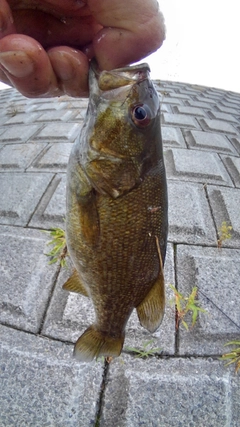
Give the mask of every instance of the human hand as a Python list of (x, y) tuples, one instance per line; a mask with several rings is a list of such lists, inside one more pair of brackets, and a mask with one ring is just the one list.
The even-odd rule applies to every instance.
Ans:
[(100, 69), (108, 70), (123, 66), (141, 59), (158, 49), (161, 45), (165, 37), (164, 21), (156, 0), (20, 0), (0, 0), (0, 81), (15, 87), (24, 95), (28, 97), (45, 97), (58, 96), (64, 94), (77, 97), (88, 96), (88, 82), (89, 60), (96, 57)]

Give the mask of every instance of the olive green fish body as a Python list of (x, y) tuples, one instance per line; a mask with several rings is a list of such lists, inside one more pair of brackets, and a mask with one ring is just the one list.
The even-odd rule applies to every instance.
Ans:
[(83, 293), (91, 298), (95, 310), (96, 320), (79, 339), (75, 347), (75, 354), (81, 360), (91, 360), (99, 355), (110, 356), (119, 355), (122, 348), (126, 323), (134, 308), (136, 307), (141, 324), (151, 331), (155, 330), (162, 320), (164, 309), (164, 292), (163, 265), (165, 257), (167, 234), (167, 197), (166, 180), (161, 140), (159, 98), (148, 76), (148, 67), (144, 65), (99, 73), (93, 67), (90, 74), (90, 100), (85, 122), (79, 141), (75, 143), (70, 157), (68, 169), (66, 233), (68, 249), (76, 269), (74, 276), (64, 285), (65, 289)]

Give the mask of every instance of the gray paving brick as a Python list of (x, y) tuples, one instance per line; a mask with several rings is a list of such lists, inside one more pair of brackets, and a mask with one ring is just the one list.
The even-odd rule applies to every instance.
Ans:
[(232, 115), (235, 115), (236, 116), (240, 114), (240, 109), (238, 109), (230, 107), (225, 107), (220, 104), (219, 104), (215, 106), (213, 111), (218, 111)]
[(233, 146), (229, 141), (226, 136), (221, 134), (203, 131), (197, 131), (194, 130), (185, 132), (185, 137), (188, 144), (191, 149), (199, 149), (218, 152), (221, 153), (227, 153), (237, 155), (237, 152)]
[(8, 119), (6, 120), (4, 124), (7, 125), (25, 124), (34, 123), (36, 122), (39, 116), (39, 113), (35, 113), (27, 114), (24, 112), (21, 113), (11, 114), (10, 113)]
[(57, 100), (56, 101), (52, 99), (45, 99), (41, 98), (43, 99), (34, 99), (28, 102), (26, 109), (27, 114), (28, 113), (34, 111), (45, 111), (49, 110), (50, 112), (55, 110), (64, 109), (66, 105), (66, 103), (61, 101), (61, 97)]
[(228, 100), (229, 101), (223, 100), (222, 100), (220, 104), (221, 105), (225, 106), (224, 107), (236, 109), (238, 112), (240, 108), (240, 102), (236, 103), (234, 103)]
[(231, 142), (234, 146), (239, 154), (240, 154), (240, 137), (230, 137), (229, 135), (228, 139), (229, 138)]
[(223, 161), (236, 187), (240, 188), (240, 158), (238, 157), (222, 156)]
[(161, 106), (161, 112), (171, 113), (172, 112), (171, 107), (171, 106), (164, 103), (162, 103)]
[(4, 197), (0, 197), (0, 224), (6, 224), (26, 226), (29, 220), (34, 212), (39, 201), (53, 177), (53, 174), (47, 173), (43, 173), (39, 174), (35, 173), (13, 173), (9, 174), (5, 173), (0, 173), (0, 194), (4, 194)]
[(56, 265), (52, 266), (48, 265), (48, 258), (43, 254), (47, 252), (46, 242), (49, 240), (45, 234), (37, 230), (21, 229), (17, 227), (6, 227), (0, 226), (1, 271), (0, 294), (0, 322), (9, 325), (28, 331), (36, 333), (39, 329), (41, 324), (51, 290), (53, 286), (56, 269)]
[(179, 146), (186, 148), (186, 144), (184, 140), (183, 136), (180, 129), (175, 127), (162, 126), (161, 129), (163, 142), (164, 146), (172, 146), (181, 147)]
[(39, 143), (29, 143), (25, 144), (15, 144), (5, 145), (3, 149), (0, 152), (0, 171), (16, 171), (25, 170), (37, 156), (44, 148), (47, 144)]
[(100, 362), (93, 365), (79, 364), (72, 357), (72, 347), (59, 342), (50, 342), (49, 340), (0, 326), (1, 345), (0, 354), (1, 365), (0, 410), (0, 423), (2, 427), (14, 427), (18, 426), (35, 427), (52, 426), (61, 427), (89, 427), (95, 425), (95, 420), (97, 408), (96, 403), (98, 399), (102, 376), (102, 367)]
[(100, 427), (114, 426), (119, 427), (177, 427), (189, 426), (208, 427), (237, 427), (239, 420), (239, 401), (240, 393), (238, 385), (238, 379), (228, 373), (219, 361), (187, 359), (156, 360), (155, 358), (148, 359), (147, 363), (142, 360), (126, 356), (120, 360), (116, 360), (110, 364), (110, 372), (106, 387), (103, 412), (100, 423)]
[(233, 107), (238, 106), (236, 107), (240, 108), (240, 99), (239, 97), (235, 98), (230, 96), (226, 96), (225, 100), (223, 102), (229, 103), (233, 105)]
[(26, 142), (31, 138), (41, 129), (42, 125), (37, 125), (29, 124), (27, 125), (13, 125), (6, 129), (0, 136), (0, 141), (5, 142), (11, 143), (12, 141), (13, 143), (20, 142)]
[(238, 189), (223, 188), (221, 187), (209, 186), (207, 189), (211, 206), (216, 224), (218, 230), (220, 230), (223, 222), (226, 221), (229, 226), (232, 226), (231, 234), (231, 238), (223, 241), (222, 246), (230, 247), (235, 248), (240, 248), (240, 218), (239, 214), (240, 198), (240, 190)]
[[(90, 324), (94, 322), (94, 311), (91, 301), (87, 298), (81, 295), (67, 292), (62, 290), (62, 286), (70, 275), (70, 270), (65, 270), (60, 274), (47, 314), (42, 333), (47, 336), (65, 341), (75, 342), (78, 338)], [(135, 312), (131, 316), (127, 324), (126, 331), (125, 346), (140, 347), (147, 341), (152, 340), (154, 347), (160, 347), (166, 354), (173, 354), (175, 349), (175, 315), (173, 306), (170, 306), (169, 300), (172, 300), (172, 292), (167, 285), (167, 300), (165, 316), (162, 324), (156, 332), (152, 334), (142, 328)], [(167, 284), (174, 283), (173, 249), (171, 245), (168, 246), (165, 268), (165, 280)]]
[(199, 121), (201, 125), (204, 130), (213, 131), (222, 132), (230, 134), (237, 134), (238, 132), (235, 127), (231, 124), (224, 121), (218, 120), (212, 119), (214, 120), (208, 119), (199, 119)]
[(185, 105), (195, 107), (201, 108), (208, 109), (208, 110), (213, 108), (213, 104), (209, 102), (198, 101), (194, 100), (187, 100), (189, 101), (184, 101), (185, 103)]
[(168, 178), (171, 179), (204, 183), (204, 184), (209, 183), (218, 184), (226, 186), (233, 186), (231, 179), (219, 158), (217, 154), (203, 151), (180, 149), (175, 148), (173, 149), (164, 151), (165, 164)]
[(32, 227), (38, 227), (46, 229), (52, 229), (50, 228), (60, 227), (64, 228), (64, 221), (66, 214), (66, 174), (58, 174), (54, 178), (40, 202), (29, 224)]
[[(193, 287), (197, 285), (198, 291), (198, 298), (201, 307), (205, 309), (208, 313), (200, 313), (194, 328), (190, 331), (186, 331), (184, 327), (180, 324), (179, 331), (179, 355), (220, 355), (227, 351), (223, 344), (239, 337), (240, 323), (240, 315), (239, 306), (237, 302), (239, 298), (239, 284), (240, 264), (239, 262), (240, 250), (203, 247), (185, 246), (179, 245), (177, 248), (177, 274), (178, 290), (185, 295), (189, 295)], [(191, 316), (187, 320), (191, 321)]]
[(79, 123), (63, 123), (53, 122), (53, 123), (45, 125), (35, 138), (35, 139), (52, 140), (56, 139), (59, 140), (63, 140), (71, 142), (73, 142), (80, 132), (81, 126)]
[(217, 238), (216, 233), (211, 215), (209, 206), (206, 197), (203, 185), (190, 183), (168, 181), (169, 212), (169, 234), (168, 239), (173, 242), (179, 242), (193, 244), (216, 244)]
[(69, 157), (73, 144), (74, 143), (68, 143), (58, 142), (60, 143), (49, 144), (44, 151), (43, 150), (31, 166), (29, 170), (38, 170), (47, 171), (66, 172), (66, 169)]
[(206, 117), (206, 115), (203, 109), (195, 107), (187, 106), (173, 106), (173, 112), (175, 113), (187, 115), (196, 116), (202, 116)]
[(195, 118), (190, 116), (179, 114), (175, 114), (163, 113), (163, 124), (179, 126), (179, 127), (188, 128), (199, 128), (199, 126)]
[(44, 122), (63, 121), (65, 122), (71, 120), (75, 117), (76, 117), (76, 112), (74, 112), (70, 110), (65, 111), (65, 112), (61, 110), (56, 110), (54, 111), (48, 112), (50, 111), (45, 112), (42, 114), (38, 114), (37, 122)]
[(240, 124), (239, 120), (235, 117), (233, 117), (233, 115), (222, 112), (214, 111), (208, 111), (209, 117), (213, 119), (223, 120), (224, 121), (231, 122), (235, 123)]
[(183, 105), (183, 101), (179, 99), (170, 97), (169, 96), (165, 96), (162, 98), (162, 102), (164, 102), (166, 104), (179, 105)]

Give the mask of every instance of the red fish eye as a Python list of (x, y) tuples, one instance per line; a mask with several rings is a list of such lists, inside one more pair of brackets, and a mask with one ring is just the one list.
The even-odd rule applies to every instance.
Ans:
[(150, 120), (150, 114), (147, 107), (142, 105), (138, 105), (134, 107), (132, 111), (132, 119), (135, 124), (139, 126), (146, 126), (149, 124)]

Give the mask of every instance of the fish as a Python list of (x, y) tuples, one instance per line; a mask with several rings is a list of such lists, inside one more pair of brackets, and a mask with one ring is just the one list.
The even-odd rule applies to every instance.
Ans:
[(75, 344), (74, 355), (79, 361), (88, 362), (102, 356), (112, 358), (120, 355), (123, 347), (127, 322), (132, 312), (136, 309), (140, 324), (150, 332), (154, 332), (160, 325), (163, 319), (165, 303), (164, 270), (168, 228), (168, 204), (166, 175), (164, 163), (160, 121), (160, 100), (156, 89), (150, 78), (150, 70), (148, 64), (144, 63), (116, 69), (110, 71), (100, 70), (96, 62), (92, 61), (89, 74), (90, 95), (86, 115), (79, 139), (74, 143), (69, 159), (67, 171), (66, 220), (66, 232), (67, 248), (74, 266), (73, 274), (62, 287), (66, 290), (79, 293), (91, 299), (95, 313), (95, 322), (87, 328)]

